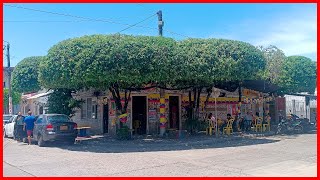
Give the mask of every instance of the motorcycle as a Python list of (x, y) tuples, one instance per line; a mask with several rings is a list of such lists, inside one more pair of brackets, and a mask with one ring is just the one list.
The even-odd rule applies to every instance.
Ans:
[(311, 122), (310, 121), (308, 118), (301, 118), (298, 116), (294, 114), (291, 114), (293, 120), (296, 121), (296, 120), (301, 121), (301, 124), (300, 124), (303, 128), (303, 132), (309, 132), (316, 129), (316, 124)]
[(302, 133), (303, 131), (303, 126), (301, 125), (301, 121), (299, 120), (293, 120), (289, 121), (285, 119), (282, 119), (280, 123), (278, 125), (276, 134), (291, 133)]

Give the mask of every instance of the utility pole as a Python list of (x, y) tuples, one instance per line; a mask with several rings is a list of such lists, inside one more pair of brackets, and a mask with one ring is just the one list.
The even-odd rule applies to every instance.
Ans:
[(158, 17), (158, 26), (159, 36), (163, 36), (163, 28), (164, 22), (162, 20), (162, 12), (160, 9), (157, 13)]
[(13, 111), (12, 113), (13, 109), (12, 106), (12, 100), (11, 85), (11, 76), (10, 61), (10, 45), (7, 41), (6, 51), (7, 49), (7, 64), (8, 62), (7, 66), (8, 65), (7, 69), (8, 77), (8, 87), (9, 103), (9, 114), (12, 115)]
[[(160, 89), (160, 136), (163, 136), (166, 130), (166, 126), (167, 122), (165, 115), (165, 93), (164, 89)], [(162, 36), (163, 34), (163, 26), (164, 24), (162, 20), (162, 12), (160, 9), (157, 13), (158, 17), (158, 28), (159, 36)]]

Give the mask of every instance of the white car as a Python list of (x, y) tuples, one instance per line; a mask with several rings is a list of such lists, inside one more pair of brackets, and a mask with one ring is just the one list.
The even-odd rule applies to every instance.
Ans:
[[(4, 135), (5, 137), (9, 137), (14, 138), (15, 134), (14, 131), (15, 133), (15, 127), (18, 127), (15, 125), (21, 125), (22, 127), (23, 123), (23, 119), (20, 121), (18, 121), (19, 124), (15, 124), (17, 123), (17, 120), (19, 116), (17, 115), (13, 115), (9, 120), (9, 121), (6, 125), (5, 123), (4, 130)], [(23, 118), (25, 117), (23, 116), (22, 116)]]
[(13, 115), (4, 114), (3, 117), (3, 128), (5, 125), (6, 124), (8, 123), (10, 119)]

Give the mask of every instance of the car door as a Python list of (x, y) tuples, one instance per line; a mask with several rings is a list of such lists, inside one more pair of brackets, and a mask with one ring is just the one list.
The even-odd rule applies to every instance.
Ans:
[(4, 130), (5, 128), (5, 132), (8, 137), (10, 137), (10, 123), (12, 122), (13, 116), (12, 116), (5, 125)]
[(45, 123), (43, 117), (44, 119), (43, 115), (40, 115), (35, 117), (36, 119), (34, 128), (33, 133), (33, 138), (36, 139), (38, 138), (38, 134), (41, 134), (42, 127), (44, 124)]
[(8, 137), (13, 137), (13, 126), (14, 122), (13, 124), (14, 120), (14, 117), (16, 116), (12, 116), (9, 121), (7, 125), (6, 124), (7, 128), (6, 126), (6, 132)]

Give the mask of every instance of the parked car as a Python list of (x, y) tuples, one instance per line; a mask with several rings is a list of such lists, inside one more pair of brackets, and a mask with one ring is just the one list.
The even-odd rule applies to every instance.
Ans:
[(4, 114), (3, 117), (3, 126), (8, 123), (10, 119), (13, 115)]
[(21, 116), (21, 120), (18, 115), (13, 115), (10, 119), (6, 125), (5, 123), (4, 130), (4, 136), (6, 137), (10, 137), (15, 139), (18, 138), (22, 140), (23, 137), (26, 136), (26, 132), (23, 132), (23, 121), (25, 116)]
[(37, 141), (39, 147), (45, 146), (48, 143), (54, 141), (62, 141), (74, 144), (78, 132), (76, 128), (77, 128), (77, 124), (73, 122), (72, 121), (68, 116), (61, 114), (42, 114), (44, 115), (39, 115), (37, 119), (36, 120), (33, 132), (33, 136), (32, 140)]

